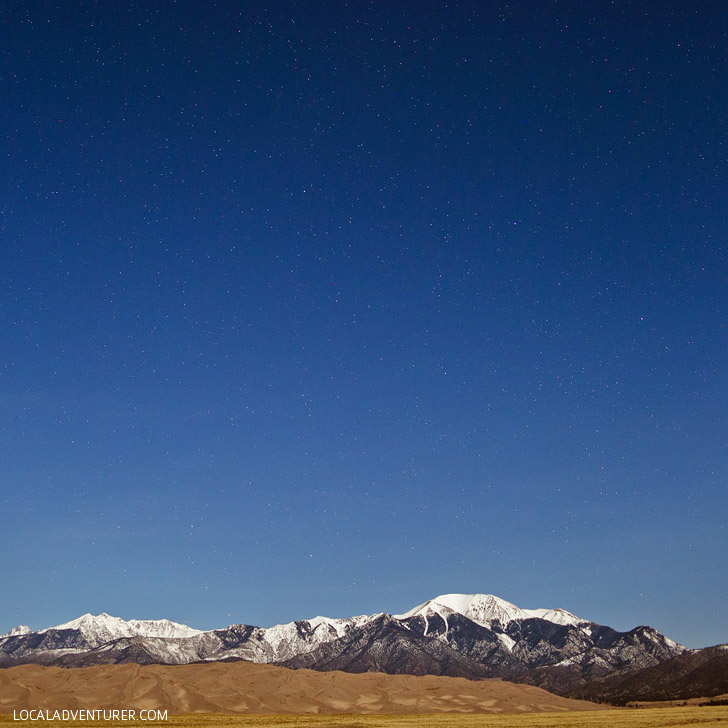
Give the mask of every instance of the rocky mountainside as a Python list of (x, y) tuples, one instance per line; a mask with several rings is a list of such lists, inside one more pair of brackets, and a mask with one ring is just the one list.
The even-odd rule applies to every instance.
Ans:
[(659, 664), (687, 651), (648, 626), (621, 633), (559, 609), (525, 610), (495, 596), (446, 594), (428, 601), (400, 615), (379, 614), (342, 619), (319, 617), (266, 628), (237, 624), (219, 630), (201, 631), (166, 620), (124, 620), (106, 615), (85, 615), (75, 620), (37, 632), (16, 629), (0, 639), (0, 666), (31, 663), (69, 667), (116, 663), (181, 664), (204, 661), (241, 660), (322, 671), (339, 670), (355, 673), (376, 671), (393, 674), (429, 674), (472, 678), (495, 677), (530, 683), (563, 695), (572, 695), (597, 678), (624, 674)]
[(585, 698), (597, 702), (605, 702), (620, 705), (635, 701), (687, 700), (693, 698), (709, 698), (728, 695), (728, 644), (688, 651), (674, 658), (626, 675), (622, 674), (614, 675), (590, 682), (577, 692)]

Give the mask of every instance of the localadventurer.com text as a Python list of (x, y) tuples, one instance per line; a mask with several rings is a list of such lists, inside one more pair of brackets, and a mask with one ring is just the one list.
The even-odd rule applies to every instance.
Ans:
[(65, 709), (61, 710), (43, 709), (13, 710), (13, 720), (18, 721), (134, 721), (167, 721), (167, 710), (158, 710), (152, 709), (148, 710), (122, 709)]

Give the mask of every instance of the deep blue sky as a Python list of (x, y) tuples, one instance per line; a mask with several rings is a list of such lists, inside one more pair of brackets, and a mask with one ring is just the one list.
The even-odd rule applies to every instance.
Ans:
[(141, 618), (167, 617), (206, 629), (243, 621), (264, 626), (297, 618), (403, 610), (442, 592), (491, 592), (525, 607), (558, 606), (620, 629), (648, 623), (691, 647), (728, 641), (728, 491), (728, 271), (726, 245), (728, 161), (728, 8), (724, 2), (221, 2), (9, 2), (0, 8), (0, 246), (0, 569), (0, 633), (21, 622), (40, 629), (89, 611)]

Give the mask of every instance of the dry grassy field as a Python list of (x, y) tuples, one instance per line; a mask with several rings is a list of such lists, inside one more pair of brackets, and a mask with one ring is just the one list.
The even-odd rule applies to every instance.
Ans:
[(12, 715), (0, 715), (0, 726), (23, 728), (42, 725), (63, 726), (84, 726), (88, 728), (118, 728), (134, 726), (177, 728), (418, 728), (675, 728), (698, 725), (704, 728), (728, 728), (728, 706), (702, 707), (688, 706), (684, 707), (628, 709), (589, 712), (508, 714), (500, 715), (485, 714), (389, 715), (327, 715), (323, 716), (194, 714), (170, 715), (166, 722), (71, 722), (33, 723), (14, 720)]

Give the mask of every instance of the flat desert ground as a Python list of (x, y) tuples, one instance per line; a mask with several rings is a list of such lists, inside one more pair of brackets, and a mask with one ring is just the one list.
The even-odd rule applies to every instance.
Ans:
[(497, 714), (427, 714), (367, 715), (355, 714), (303, 715), (246, 715), (202, 714), (170, 715), (166, 721), (150, 722), (73, 722), (33, 723), (14, 720), (13, 715), (0, 715), (0, 728), (29, 728), (44, 725), (95, 728), (119, 728), (133, 726), (145, 726), (149, 728), (411, 728), (683, 728), (696, 725), (702, 728), (725, 728), (728, 723), (728, 707), (675, 707), (654, 709), (632, 709), (582, 712)]

